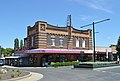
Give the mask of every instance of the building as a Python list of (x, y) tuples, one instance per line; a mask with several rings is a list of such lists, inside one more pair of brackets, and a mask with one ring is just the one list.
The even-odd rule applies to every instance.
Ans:
[(106, 47), (100, 46), (96, 46), (96, 60), (99, 61), (113, 61), (113, 57), (114, 59), (111, 47)]
[(117, 60), (118, 58), (117, 54), (116, 45), (111, 45), (110, 47), (114, 58), (113, 59), (113, 60)]
[(81, 54), (83, 57), (83, 53), (84, 55), (85, 60), (90, 60), (92, 57), (91, 52), (92, 54), (92, 30), (88, 29), (89, 30), (79, 30), (71, 26), (61, 27), (51, 25), (46, 22), (42, 21), (37, 21), (34, 26), (28, 26), (27, 29), (27, 36), (24, 40), (25, 46), (25, 50), (15, 52), (18, 54), (19, 53), (24, 53), (29, 55), (29, 65), (32, 66), (40, 66), (44, 65), (44, 63), (48, 62), (48, 63), (52, 61), (56, 62), (71, 61), (76, 61), (76, 60), (81, 58)]
[(91, 30), (79, 30), (69, 26), (67, 27), (60, 27), (51, 25), (46, 22), (40, 21), (38, 21), (38, 23), (37, 21), (33, 27), (28, 26), (27, 31), (27, 37), (25, 39), (25, 48), (28, 49), (36, 49), (40, 48), (45, 49), (54, 49), (52, 48), (57, 49), (88, 49), (86, 50), (92, 49), (92, 35)]
[[(19, 59), (16, 59), (17, 61), (18, 62), (13, 64), (17, 64), (20, 66), (44, 66), (49, 64), (52, 62), (56, 62), (73, 61), (78, 61), (76, 60), (83, 61), (89, 61), (93, 59), (92, 41), (92, 30), (88, 29), (89, 30), (80, 30), (75, 28), (70, 25), (65, 27), (54, 26), (47, 23), (48, 22), (41, 21), (37, 21), (34, 26), (28, 26), (27, 29), (27, 36), (24, 40), (24, 50), (19, 51), (15, 52), (17, 53), (15, 54), (20, 56), (22, 53), (22, 57), (19, 57)], [(96, 60), (101, 61), (106, 61), (106, 57), (109, 60), (111, 60), (111, 58), (114, 58), (110, 55), (112, 54), (111, 49), (112, 48), (106, 48), (96, 47)], [(25, 57), (24, 55), (25, 53)], [(19, 62), (20, 60), (20, 64)], [(110, 56), (110, 59), (109, 58)]]

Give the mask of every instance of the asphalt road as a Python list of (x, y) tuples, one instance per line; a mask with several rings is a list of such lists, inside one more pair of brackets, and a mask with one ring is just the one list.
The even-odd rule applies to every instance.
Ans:
[(94, 70), (82, 69), (71, 69), (71, 67), (54, 68), (45, 68), (35, 67), (31, 68), (27, 67), (28, 68), (21, 68), (28, 71), (30, 71), (35, 72), (43, 74), (43, 78), (39, 81), (120, 81), (120, 68), (115, 69), (103, 70), (98, 71)]

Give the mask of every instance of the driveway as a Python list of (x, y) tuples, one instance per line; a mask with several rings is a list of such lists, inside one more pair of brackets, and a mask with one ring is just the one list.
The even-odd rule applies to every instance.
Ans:
[(43, 78), (39, 81), (120, 81), (120, 68), (105, 70), (99, 70), (101, 71), (86, 69), (73, 69), (70, 67), (53, 68), (51, 68), (47, 67), (49, 68), (34, 67), (33, 68), (29, 67), (26, 67), (28, 68), (20, 68), (24, 70), (40, 73), (43, 74)]

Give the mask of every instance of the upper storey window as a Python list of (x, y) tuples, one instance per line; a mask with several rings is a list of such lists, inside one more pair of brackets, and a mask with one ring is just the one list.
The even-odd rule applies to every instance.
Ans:
[(55, 46), (55, 38), (52, 38), (51, 41), (51, 46)]
[(76, 40), (76, 47), (79, 47), (79, 40)]
[(81, 40), (76, 39), (76, 47), (78, 47), (85, 48), (86, 46), (86, 40), (83, 40), (79, 39)]
[(86, 48), (85, 47), (86, 44), (84, 43), (86, 43), (85, 40), (82, 40), (82, 48)]
[(63, 40), (64, 39), (60, 38), (60, 46), (63, 46)]
[(34, 37), (31, 37), (31, 46), (34, 46)]

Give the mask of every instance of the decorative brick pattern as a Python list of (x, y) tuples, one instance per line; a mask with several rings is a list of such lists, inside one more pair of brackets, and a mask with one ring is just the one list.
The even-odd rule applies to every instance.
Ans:
[[(41, 21), (37, 21), (33, 27), (29, 26), (28, 25), (27, 32), (27, 37), (25, 38), (26, 44), (25, 42), (26, 49), (30, 49), (45, 48), (63, 49), (83, 49), (91, 50), (92, 48), (92, 30), (88, 29), (89, 30), (79, 30), (72, 27), (60, 27), (51, 25), (46, 22)], [(81, 47), (76, 47), (75, 43), (77, 42), (75, 41), (76, 39), (83, 40), (84, 40), (88, 43), (84, 44), (87, 46), (84, 48), (83, 48), (80, 46)], [(51, 46), (51, 38), (55, 38), (55, 46)], [(62, 38), (63, 38), (63, 46), (60, 46), (59, 43), (59, 39)], [(33, 47), (31, 44), (32, 40), (31, 41), (32, 36), (34, 38), (33, 43), (34, 43)]]

